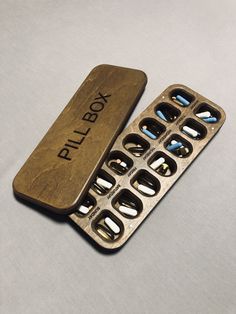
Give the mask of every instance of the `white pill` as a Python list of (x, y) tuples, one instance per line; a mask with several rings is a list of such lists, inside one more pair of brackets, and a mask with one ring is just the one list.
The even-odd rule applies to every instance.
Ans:
[(122, 213), (133, 217), (137, 216), (138, 213), (137, 210), (136, 210), (132, 208), (127, 207), (123, 205), (119, 206), (120, 213), (121, 211)]
[(104, 221), (105, 221), (105, 223), (115, 234), (119, 234), (120, 232), (120, 228), (110, 217), (106, 217)]
[(211, 117), (211, 113), (208, 111), (204, 111), (206, 112), (197, 113), (196, 116), (203, 119), (203, 118), (207, 118)]
[(155, 190), (152, 189), (144, 185), (140, 184), (139, 184), (137, 188), (138, 188), (139, 191), (143, 192), (143, 193), (151, 196), (155, 194)]
[(78, 210), (80, 212), (83, 214), (87, 214), (89, 212), (89, 208), (83, 205), (81, 205)]
[(123, 161), (121, 161), (120, 163), (120, 167), (121, 166), (125, 168), (127, 167), (127, 164)]
[(160, 165), (164, 163), (165, 161), (166, 160), (162, 157), (161, 157), (156, 160), (151, 164), (150, 165), (151, 168), (155, 170), (160, 167)]
[(177, 141), (176, 140), (172, 140), (171, 143), (173, 145), (177, 143)]
[(96, 181), (98, 185), (100, 185), (105, 188), (110, 189), (111, 189), (112, 185), (113, 187), (112, 183), (108, 182), (108, 181), (103, 179), (99, 177), (98, 177)]
[(187, 126), (184, 126), (183, 129), (184, 132), (192, 137), (194, 137), (194, 138), (198, 136), (199, 134), (197, 131)]

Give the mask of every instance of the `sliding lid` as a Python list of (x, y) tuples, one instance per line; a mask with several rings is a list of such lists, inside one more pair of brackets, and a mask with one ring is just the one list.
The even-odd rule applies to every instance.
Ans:
[(142, 71), (108, 65), (99, 65), (93, 69), (49, 130), (30, 156), (16, 176), (13, 183), (14, 192), (20, 197), (48, 208), (57, 213), (66, 213), (71, 212), (87, 190), (96, 171), (101, 164), (111, 146), (121, 130), (141, 95), (147, 82), (146, 76)]

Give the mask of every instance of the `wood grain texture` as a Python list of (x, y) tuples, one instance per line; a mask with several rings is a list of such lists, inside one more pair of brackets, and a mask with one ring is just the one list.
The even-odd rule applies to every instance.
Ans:
[(58, 213), (67, 213), (72, 211), (88, 187), (95, 172), (101, 164), (107, 151), (111, 146), (124, 125), (142, 93), (146, 84), (146, 76), (142, 71), (107, 65), (99, 65), (93, 69), (44, 137), (15, 177), (13, 184), (14, 191), (18, 196), (48, 208)]
[[(115, 174), (113, 170), (109, 168), (106, 161), (101, 168), (114, 178), (116, 183), (108, 195), (100, 196), (90, 188), (89, 193), (96, 201), (96, 206), (93, 212), (82, 218), (75, 213), (71, 214), (70, 218), (79, 226), (101, 247), (109, 250), (113, 250), (121, 247), (125, 243), (163, 197), (198, 155), (216, 134), (224, 123), (225, 119), (225, 114), (223, 109), (217, 105), (191, 89), (185, 86), (178, 84), (170, 86), (159, 96), (153, 101), (149, 107), (144, 111), (121, 133), (112, 147), (111, 151), (120, 151), (132, 159), (133, 165), (126, 174), (122, 176)], [(106, 241), (97, 234), (94, 227), (94, 223), (98, 217), (104, 211), (108, 211), (120, 221), (122, 230), (119, 237), (113, 241)], [(133, 219), (129, 219), (120, 214), (114, 207), (113, 200), (124, 189), (128, 190), (142, 202), (142, 210), (138, 216)], [(140, 170), (147, 172), (156, 178), (160, 184), (160, 189), (158, 193), (152, 197), (148, 197), (143, 195), (132, 186), (132, 180)], [(161, 176), (148, 166), (148, 160), (157, 152), (162, 152), (171, 158), (176, 163), (177, 168), (174, 174), (168, 177)], [(192, 145), (192, 152), (188, 157), (180, 158), (167, 151), (165, 147), (167, 141), (171, 138), (173, 134), (180, 136)], [(142, 138), (149, 142), (150, 146), (143, 156), (137, 158), (124, 148), (124, 139), (131, 134), (137, 134)], [(155, 140), (148, 138), (140, 129), (140, 122), (147, 118), (152, 118), (164, 127), (163, 133)], [(206, 133), (202, 139), (198, 140), (192, 139), (181, 131), (182, 124), (190, 118), (196, 121), (206, 129)], [(196, 108), (205, 103), (208, 104), (219, 113), (219, 119), (217, 123), (206, 123), (195, 116)], [(179, 111), (179, 116), (174, 122), (170, 123), (164, 121), (155, 114), (156, 106), (162, 103), (168, 103)], [(191, 95), (193, 100), (188, 107), (182, 107), (175, 103), (171, 98), (171, 93), (176, 90), (186, 92)]]

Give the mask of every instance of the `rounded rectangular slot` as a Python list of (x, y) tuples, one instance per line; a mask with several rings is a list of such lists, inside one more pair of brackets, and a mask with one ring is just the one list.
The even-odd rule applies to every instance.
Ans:
[(170, 152), (176, 156), (180, 158), (184, 158), (187, 157), (192, 153), (193, 149), (191, 144), (186, 140), (180, 136), (176, 134), (173, 134), (165, 143), (165, 148)]
[(221, 117), (221, 115), (219, 111), (215, 109), (211, 106), (205, 103), (203, 103), (199, 105), (195, 111), (195, 114), (198, 118), (207, 123), (215, 123), (219, 121)]
[(92, 225), (93, 230), (95, 231), (97, 235), (105, 241), (106, 241), (110, 242), (115, 241), (120, 238), (124, 230), (124, 228), (123, 224), (113, 213), (108, 210), (104, 210), (95, 220)]
[(160, 188), (160, 183), (157, 178), (156, 178), (146, 170), (140, 170), (131, 180), (131, 185), (138, 191), (145, 196), (151, 197), (155, 195), (159, 192)]
[(98, 194), (100, 195), (104, 195), (108, 193), (113, 187), (115, 184), (115, 179), (111, 176), (105, 171), (101, 169), (100, 169), (95, 179), (92, 184), (91, 188)]
[(133, 162), (130, 158), (120, 151), (112, 151), (109, 155), (109, 156), (106, 163), (107, 163), (108, 167), (113, 170), (116, 174), (120, 175), (124, 175), (128, 170), (132, 168), (133, 164)]
[(164, 132), (166, 128), (161, 124), (154, 119), (150, 118), (144, 118), (140, 123), (140, 129), (144, 134), (150, 138), (150, 139), (155, 140)]
[(127, 189), (123, 189), (112, 201), (112, 204), (115, 209), (123, 216), (129, 219), (133, 219), (137, 217), (140, 213), (142, 211), (143, 207), (141, 200)]
[(76, 215), (80, 217), (84, 217), (92, 211), (92, 210), (96, 205), (96, 200), (89, 194), (87, 194), (84, 198), (81, 203), (78, 207), (75, 213)]
[(157, 105), (155, 109), (155, 112), (158, 117), (166, 122), (168, 122), (170, 123), (174, 121), (179, 117), (180, 113), (180, 112), (178, 109), (171, 105), (167, 103), (161, 103)]
[(151, 168), (160, 175), (163, 176), (167, 177), (171, 176), (175, 173), (177, 169), (177, 165), (175, 161), (164, 153), (160, 151), (158, 151), (152, 155), (148, 162), (149, 167)]
[(127, 151), (128, 151), (133, 155), (136, 157), (140, 157), (141, 156), (150, 148), (150, 144), (140, 136), (136, 134), (128, 134), (123, 141), (123, 145)]
[(207, 133), (207, 129), (201, 124), (195, 120), (190, 118), (186, 120), (185, 120), (183, 124), (181, 125), (180, 129), (182, 132), (183, 133), (189, 137), (195, 140), (199, 140), (204, 138), (205, 137)]
[(170, 93), (170, 97), (172, 100), (174, 102), (179, 105), (183, 107), (188, 107), (194, 100), (194, 96), (187, 92), (183, 89), (179, 88), (180, 89), (175, 89)]

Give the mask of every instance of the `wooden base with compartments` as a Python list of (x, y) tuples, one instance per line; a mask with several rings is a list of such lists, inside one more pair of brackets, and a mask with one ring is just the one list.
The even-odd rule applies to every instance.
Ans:
[(223, 124), (225, 120), (225, 113), (220, 107), (186, 86), (177, 84), (169, 87), (119, 135), (104, 163), (98, 171), (92, 184), (87, 194), (70, 218), (94, 240), (102, 248), (112, 250), (120, 248), (129, 238), (187, 168), (215, 135)]

